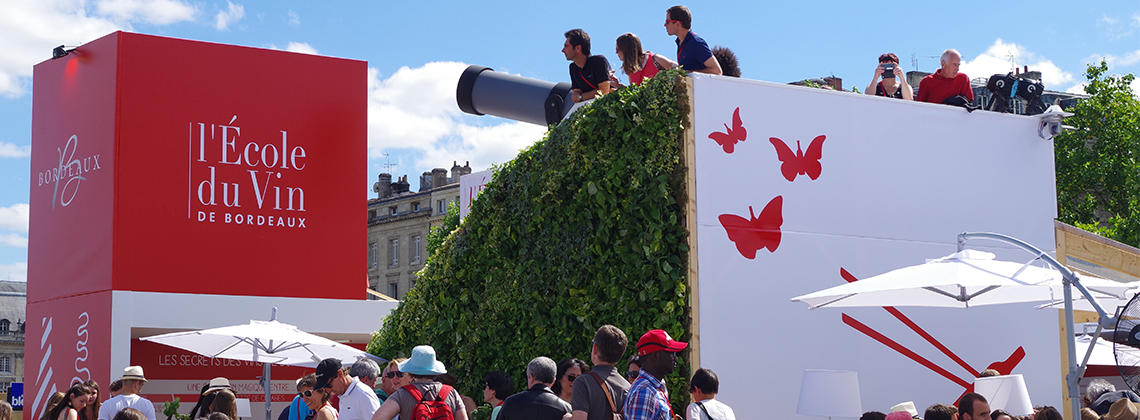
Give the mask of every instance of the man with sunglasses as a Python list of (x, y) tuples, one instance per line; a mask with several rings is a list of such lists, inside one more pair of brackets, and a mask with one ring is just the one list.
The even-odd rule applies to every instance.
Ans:
[(677, 50), (677, 62), (672, 61), (660, 54), (653, 54), (654, 59), (662, 68), (669, 69), (680, 66), (687, 71), (698, 72), (719, 75), (723, 74), (720, 64), (713, 55), (708, 43), (691, 30), (691, 13), (688, 8), (682, 5), (678, 5), (668, 8), (664, 26), (669, 36), (676, 36)]
[(375, 393), (358, 379), (350, 375), (348, 367), (343, 367), (338, 359), (329, 358), (321, 361), (316, 368), (316, 383), (313, 389), (327, 389), (339, 396), (339, 413), (338, 420), (370, 420), (381, 404)]
[(638, 377), (640, 373), (641, 367), (640, 357), (635, 354), (628, 359), (627, 380), (631, 383)]
[(585, 101), (610, 92), (610, 65), (604, 55), (590, 55), (591, 47), (589, 35), (583, 29), (573, 29), (564, 34), (565, 38), (563, 52), (566, 60), (570, 61), (569, 70), (572, 87), (570, 100), (575, 103)]

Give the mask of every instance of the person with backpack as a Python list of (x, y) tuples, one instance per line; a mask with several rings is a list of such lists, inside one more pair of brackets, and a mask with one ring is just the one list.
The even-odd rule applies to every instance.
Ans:
[(398, 370), (411, 378), (411, 383), (396, 389), (374, 414), (371, 420), (390, 420), (398, 415), (401, 420), (426, 420), (430, 419), (449, 420), (468, 420), (467, 414), (459, 393), (451, 387), (434, 380), (435, 376), (447, 373), (445, 365), (436, 359), (436, 352), (431, 346), (423, 345), (414, 347), (410, 358), (398, 365)]

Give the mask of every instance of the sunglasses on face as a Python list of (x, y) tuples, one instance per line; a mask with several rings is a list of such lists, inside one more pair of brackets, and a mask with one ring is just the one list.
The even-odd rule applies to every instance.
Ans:
[(572, 383), (576, 380), (579, 375), (570, 374), (566, 374), (565, 376), (568, 380), (568, 381)]
[(639, 371), (628, 371), (627, 373), (627, 377), (632, 378), (639, 376)]
[(391, 371), (385, 375), (386, 378), (391, 379), (396, 377), (400, 377), (400, 378), (404, 377), (405, 372)]
[(299, 392), (299, 395), (301, 395), (306, 398), (310, 398), (313, 396), (314, 392), (314, 390), (307, 390), (303, 392)]
[(673, 23), (680, 24), (681, 22), (677, 20), (668, 19), (664, 21), (666, 22), (664, 23), (668, 24)]

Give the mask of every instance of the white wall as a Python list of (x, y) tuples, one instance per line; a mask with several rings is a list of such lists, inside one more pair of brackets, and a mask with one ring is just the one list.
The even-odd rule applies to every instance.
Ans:
[[(853, 370), (859, 374), (864, 411), (887, 411), (896, 403), (913, 400), (921, 413), (931, 403), (953, 403), (965, 389), (840, 321), (843, 313), (852, 317), (971, 383), (972, 375), (880, 307), (810, 310), (788, 299), (844, 283), (840, 267), (861, 279), (954, 253), (958, 232), (991, 231), (1012, 235), (1051, 252), (1055, 247), (1052, 223), (1056, 210), (1052, 143), (1036, 136), (1037, 118), (984, 112), (969, 113), (960, 108), (729, 78), (696, 76), (694, 82), (698, 242), (700, 348), (702, 365), (716, 371), (721, 381), (719, 399), (747, 413), (761, 410), (770, 418), (809, 418), (795, 413), (803, 369)], [(901, 311), (977, 370), (1007, 358), (1021, 345), (1027, 356), (1013, 371), (1024, 375), (1034, 403), (1060, 406), (1063, 376), (1060, 370), (1057, 311), (1032, 309), (1032, 304), (956, 309), (901, 307)], [(717, 218), (724, 213), (749, 218), (749, 205), (757, 213), (775, 196), (783, 196), (781, 240), (776, 252), (760, 249), (753, 260), (742, 256)], [(794, 150), (798, 139), (805, 150), (818, 135), (825, 135), (819, 179), (799, 175), (791, 183), (783, 177), (771, 137), (780, 138)], [(726, 129), (737, 106), (748, 137), (730, 155), (708, 135)], [(970, 246), (997, 253), (999, 259), (1027, 261), (1030, 255), (989, 242), (971, 242)]]

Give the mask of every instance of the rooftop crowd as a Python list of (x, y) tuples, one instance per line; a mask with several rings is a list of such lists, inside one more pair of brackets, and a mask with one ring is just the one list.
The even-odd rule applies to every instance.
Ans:
[[(634, 33), (625, 33), (616, 39), (615, 52), (622, 64), (621, 68), (628, 78), (629, 85), (638, 85), (657, 74), (661, 70), (677, 68), (692, 72), (739, 77), (741, 73), (734, 53), (723, 47), (710, 48), (708, 42), (692, 31), (692, 14), (686, 6), (678, 5), (667, 9), (664, 26), (668, 35), (675, 36), (676, 50), (675, 61), (663, 55), (643, 50), (640, 39)], [(908, 84), (899, 64), (899, 57), (893, 53), (886, 53), (879, 56), (872, 81), (864, 90), (865, 94), (972, 108), (974, 96), (969, 77), (959, 71), (962, 57), (958, 50), (948, 49), (940, 55), (941, 69), (921, 79), (917, 95)], [(569, 98), (575, 103), (596, 98), (624, 86), (616, 76), (604, 54), (591, 55), (591, 42), (588, 33), (581, 29), (572, 29), (564, 34), (566, 38), (562, 50), (566, 60), (570, 61), (569, 70), (572, 88)]]

